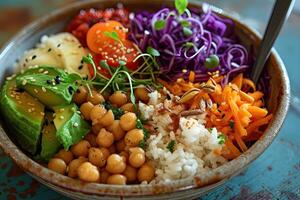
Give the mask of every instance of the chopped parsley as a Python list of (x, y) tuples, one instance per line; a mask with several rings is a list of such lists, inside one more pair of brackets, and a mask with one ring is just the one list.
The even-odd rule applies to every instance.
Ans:
[(226, 136), (223, 134), (221, 134), (217, 136), (218, 140), (218, 144), (224, 144), (226, 140)]
[(106, 110), (112, 110), (113, 114), (114, 114), (114, 118), (118, 120), (124, 113), (124, 111), (122, 109), (118, 108), (117, 108), (113, 106), (108, 102), (104, 102), (103, 105), (104, 106)]
[(172, 154), (174, 151), (174, 150), (176, 142), (175, 140), (172, 140), (168, 143), (167, 148)]
[(234, 121), (232, 120), (230, 120), (229, 123), (230, 128), (233, 129), (234, 127)]

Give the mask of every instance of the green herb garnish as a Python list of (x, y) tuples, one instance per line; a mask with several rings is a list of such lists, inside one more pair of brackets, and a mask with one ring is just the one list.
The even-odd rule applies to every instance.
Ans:
[(167, 148), (172, 154), (174, 151), (174, 150), (176, 142), (175, 140), (172, 140), (168, 143)]
[(187, 9), (188, 1), (186, 0), (175, 0), (175, 7), (179, 15), (182, 15), (185, 11)]
[(224, 144), (226, 140), (226, 136), (223, 134), (221, 134), (217, 136), (218, 140), (218, 144)]
[(150, 46), (148, 46), (146, 52), (151, 55), (153, 56), (157, 56), (155, 57), (159, 56), (160, 56), (160, 55), (159, 51)]
[(161, 30), (165, 28), (166, 22), (165, 20), (157, 20), (156, 22), (155, 20), (154, 27), (156, 30)]
[(219, 66), (220, 61), (218, 56), (214, 54), (215, 55), (212, 55), (207, 58), (206, 59), (204, 64), (206, 68), (211, 69), (212, 69)]
[(191, 36), (193, 32), (192, 31), (191, 29), (187, 27), (183, 27), (183, 32), (184, 36)]
[(146, 146), (146, 141), (144, 139), (140, 141), (138, 146), (143, 149), (145, 150)]
[(233, 120), (230, 120), (229, 123), (230, 128), (233, 129), (234, 128), (234, 124), (235, 124)]
[(184, 27), (190, 27), (191, 25), (187, 20), (183, 20), (181, 21), (180, 22), (181, 26)]
[(114, 31), (110, 32), (108, 31), (104, 31), (103, 34), (108, 37), (118, 42), (123, 46), (124, 46), (123, 43), (119, 37), (118, 33)]

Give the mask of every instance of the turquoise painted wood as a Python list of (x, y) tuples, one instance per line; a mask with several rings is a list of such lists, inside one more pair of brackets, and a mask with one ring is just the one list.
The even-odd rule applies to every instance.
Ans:
[[(300, 200), (300, 135), (299, 131), (300, 119), (300, 115), (292, 105), (289, 113), (279, 135), (262, 156), (250, 165), (248, 169), (225, 184), (201, 198), (199, 198), (204, 200), (231, 199), (237, 200), (241, 199), (275, 199)], [(66, 199), (57, 193), (36, 182), (26, 174), (16, 167), (8, 157), (0, 153), (0, 199), (32, 199), (36, 200), (41, 199), (47, 200)], [(9, 38), (11, 34), (19, 28), (12, 25), (8, 26), (6, 22), (7, 16), (2, 13), (9, 11), (15, 14), (14, 10), (21, 12), (23, 17), (12, 17), (16, 20), (17, 25), (21, 26), (33, 19), (46, 13), (64, 4), (71, 2), (73, 0), (67, 0), (63, 1), (57, 0), (0, 0), (0, 36), (0, 44)], [(300, 96), (300, 81), (299, 77), (300, 71), (299, 61), (300, 53), (300, 14), (294, 12), (288, 21), (278, 39), (275, 46), (285, 63), (291, 80), (292, 94)], [(256, 0), (248, 1), (230, 0), (224, 1), (212, 0), (208, 2), (240, 16), (247, 23), (261, 32), (263, 31), (272, 7), (273, 0)], [(43, 5), (47, 3), (47, 7)], [(28, 19), (24, 18), (26, 15)]]

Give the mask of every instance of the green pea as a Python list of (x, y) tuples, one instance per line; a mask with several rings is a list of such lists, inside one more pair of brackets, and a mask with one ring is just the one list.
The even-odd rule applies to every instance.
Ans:
[(216, 55), (213, 55), (209, 56), (207, 59), (206, 57), (205, 64), (204, 62), (206, 68), (211, 69), (212, 69), (219, 66), (220, 61), (218, 56)]

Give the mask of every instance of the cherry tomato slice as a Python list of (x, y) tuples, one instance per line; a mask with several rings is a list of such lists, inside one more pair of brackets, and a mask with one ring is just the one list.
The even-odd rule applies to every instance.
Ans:
[(96, 56), (98, 60), (105, 60), (109, 66), (114, 67), (118, 67), (120, 61), (125, 61), (126, 63), (126, 67), (130, 69), (130, 70), (134, 70), (137, 69), (138, 65), (138, 61), (134, 62), (133, 62), (136, 57), (137, 57), (139, 53), (138, 52), (134, 46), (133, 42), (132, 42), (128, 40), (124, 40), (121, 44), (121, 42), (114, 42), (113, 44), (109, 44), (105, 45), (101, 48), (101, 53)]
[(110, 21), (98, 23), (92, 26), (89, 30), (87, 34), (87, 44), (90, 50), (94, 52), (95, 53), (100, 53), (103, 46), (107, 44), (112, 44), (116, 41), (104, 33), (106, 32), (110, 33), (115, 32), (118, 34), (118, 38), (122, 41), (125, 40), (126, 36), (126, 30), (120, 22), (114, 21)]

